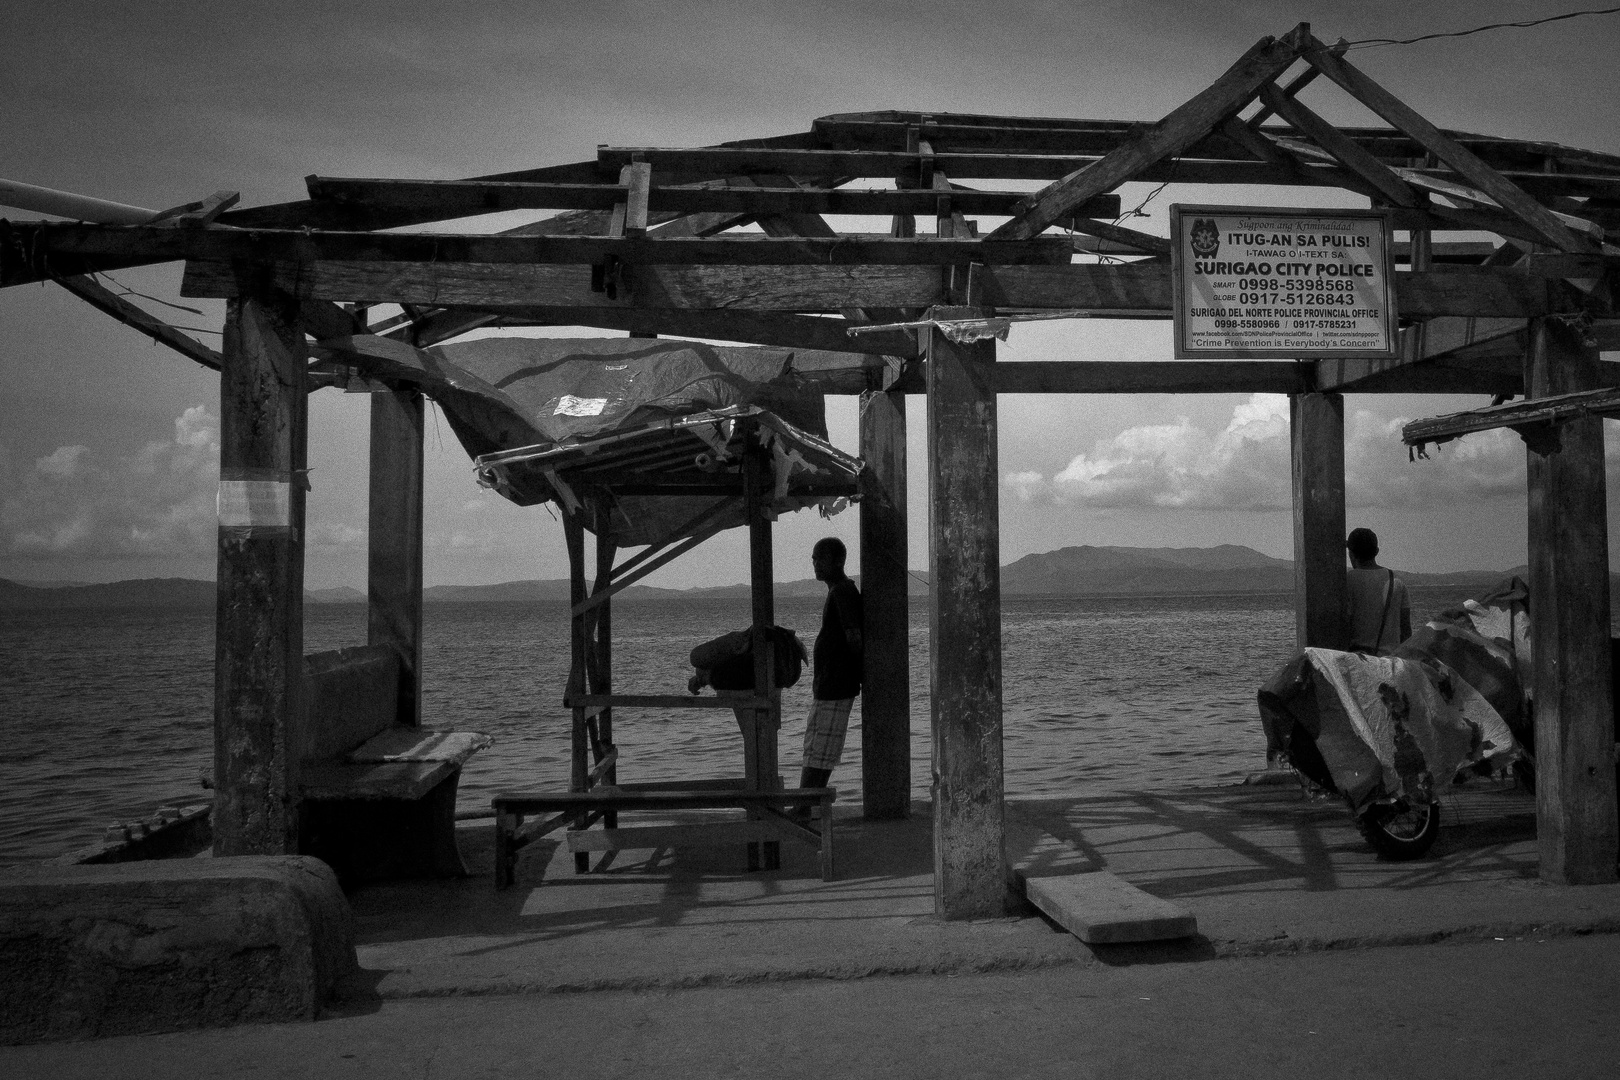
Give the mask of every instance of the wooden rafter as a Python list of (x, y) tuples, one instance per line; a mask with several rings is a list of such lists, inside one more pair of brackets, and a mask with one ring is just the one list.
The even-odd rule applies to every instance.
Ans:
[(1260, 89), (1295, 62), (1297, 47), (1309, 34), (1302, 24), (1283, 39), (1264, 38), (1209, 87), (1144, 132), (1120, 146), (1095, 163), (1064, 177), (1030, 198), (1011, 219), (989, 235), (993, 239), (1023, 239), (1035, 236), (1092, 198), (1138, 176), (1143, 169), (1183, 150), (1249, 103)]
[(179, 330), (167, 324), (85, 276), (71, 276), (55, 279), (62, 287), (103, 312), (204, 366), (217, 371), (221, 369), (223, 361), (221, 354), (205, 346)]
[(1307, 136), (1340, 164), (1360, 178), (1386, 200), (1398, 206), (1417, 207), (1423, 200), (1383, 163), (1302, 104), (1272, 84), (1261, 88), (1260, 96), (1262, 101), (1295, 128)]
[(1582, 252), (1599, 250), (1595, 242), (1574, 232), (1524, 192), (1352, 65), (1336, 55), (1312, 36), (1302, 43), (1301, 56), (1366, 106), (1405, 133), (1549, 242), (1562, 251)]

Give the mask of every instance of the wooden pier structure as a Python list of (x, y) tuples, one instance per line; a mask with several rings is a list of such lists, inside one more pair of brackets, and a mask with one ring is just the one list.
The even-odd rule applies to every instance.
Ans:
[[(1599, 352), (1620, 345), (1613, 299), (1620, 259), (1620, 156), (1439, 129), (1303, 26), (1259, 42), (1204, 90), (1155, 123), (875, 111), (822, 117), (805, 132), (691, 148), (601, 146), (588, 160), (460, 181), (308, 177), (308, 200), (240, 209), (229, 194), (128, 223), (0, 222), (0, 285), (54, 280), (116, 318), (221, 372), (222, 463), (219, 573), (216, 779), (220, 852), (284, 852), (297, 848), (296, 730), (300, 696), (306, 395), (317, 386), (368, 379), (373, 389), (370, 638), (401, 656), (401, 717), (417, 722), (421, 619), (421, 394), (367, 369), (364, 342), (382, 338), (424, 349), (486, 326), (578, 326), (829, 352), (820, 389), (860, 397), (862, 567), (868, 619), (863, 761), (867, 815), (904, 816), (911, 801), (906, 603), (906, 395), (928, 397), (931, 681), (936, 908), (945, 917), (997, 916), (1005, 910), (996, 397), (1010, 393), (1287, 393), (1291, 399), (1298, 643), (1342, 646), (1345, 394), (1460, 393), (1527, 398), (1531, 413), (1455, 418), (1420, 431), (1430, 441), (1489, 426), (1512, 426), (1526, 438), (1541, 872), (1549, 882), (1615, 881), (1617, 837), (1602, 419), (1620, 413), (1620, 396), (1567, 398), (1620, 387), (1620, 371)], [(1119, 185), (1133, 182), (1348, 191), (1387, 211), (1394, 228), (1400, 351), (1394, 359), (1122, 361), (1084, 351), (1056, 362), (998, 362), (995, 339), (955, 341), (940, 322), (1065, 312), (1091, 319), (1169, 319), (1173, 302), (1169, 241), (1122, 225)], [(100, 288), (89, 275), (126, 266), (184, 260), (184, 295), (228, 299), (223, 352), (215, 353)], [(412, 226), (522, 208), (564, 212), (500, 234), (407, 231)], [(1335, 127), (1301, 100), (1309, 87), (1355, 98), (1390, 126)], [(827, 214), (878, 218), (871, 232), (836, 232)], [(908, 322), (925, 326), (848, 334), (848, 329)], [(1038, 190), (1009, 190), (997, 181), (1041, 181)], [(981, 233), (974, 216), (1003, 219)]]

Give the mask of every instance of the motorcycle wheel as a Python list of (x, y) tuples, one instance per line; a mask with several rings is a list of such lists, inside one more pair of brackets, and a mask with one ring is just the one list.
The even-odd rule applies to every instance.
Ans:
[(1440, 808), (1436, 801), (1413, 806), (1405, 804), (1374, 806), (1356, 818), (1356, 825), (1364, 839), (1381, 855), (1393, 861), (1405, 861), (1419, 858), (1428, 852), (1438, 835)]

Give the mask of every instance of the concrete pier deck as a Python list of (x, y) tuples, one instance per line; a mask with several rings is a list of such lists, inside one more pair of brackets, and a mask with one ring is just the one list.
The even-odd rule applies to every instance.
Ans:
[[(1575, 1024), (1619, 988), (1620, 885), (1568, 888), (1543, 885), (1536, 876), (1533, 799), (1511, 786), (1483, 782), (1446, 796), (1441, 836), (1430, 858), (1411, 863), (1383, 863), (1364, 845), (1337, 799), (1309, 800), (1296, 785), (1253, 786), (1009, 802), (1008, 853), (1031, 875), (1105, 869), (1196, 914), (1201, 936), (1173, 943), (1088, 947), (1033, 912), (974, 922), (942, 922), (933, 912), (928, 806), (918, 804), (910, 821), (871, 823), (852, 815), (838, 821), (838, 880), (821, 882), (812, 848), (784, 844), (780, 871), (743, 873), (741, 851), (625, 852), (591, 874), (575, 876), (567, 849), (545, 840), (523, 855), (516, 887), (497, 893), (490, 882), (491, 829), (481, 822), (462, 829), (470, 880), (365, 886), (352, 894), (363, 977), (345, 1004), (319, 1023), (142, 1037), (0, 1051), (0, 1069), (11, 1075), (92, 1075), (95, 1062), (139, 1061), (213, 1076), (204, 1047), (242, 1047), (268, 1033), (262, 1075), (294, 1065), (293, 1045), (332, 1050), (332, 1075), (371, 1075), (365, 1060), (340, 1053), (344, 1040), (391, 1038), (461, 1047), (460, 1063), (481, 1061), (514, 1023), (534, 1024), (534, 1037), (579, 1048), (577, 1037), (553, 1033), (566, 1016), (617, 1040), (616, 1014), (670, 1018), (695, 1008), (725, 1057), (745, 1034), (723, 1030), (727, 1008), (743, 1016), (773, 1000), (790, 1010), (826, 1006), (826, 1017), (769, 1014), (762, 1022), (830, 1036), (824, 1023), (844, 1011), (901, 1007), (973, 1010), (1007, 995), (1072, 1002), (1181, 983), (1231, 997), (1231, 983), (1284, 1009), (1299, 992), (1383, 1003), (1389, 978), (1438, 979), (1463, 998), (1517, 985), (1502, 948), (1539, 949), (1515, 961), (1553, 985), (1544, 1007)], [(1436, 1034), (1433, 995), (1394, 1020), (1405, 1035)], [(606, 1058), (556, 1069), (577, 1076), (617, 1075)], [(1562, 983), (1587, 967), (1607, 972), (1613, 988)], [(1244, 1054), (1241, 1016), (1224, 1036), (1233, 1054)], [(1234, 1008), (1192, 996), (1183, 1010)], [(964, 997), (964, 977), (994, 998)], [(615, 1063), (658, 1060), (646, 1047)]]

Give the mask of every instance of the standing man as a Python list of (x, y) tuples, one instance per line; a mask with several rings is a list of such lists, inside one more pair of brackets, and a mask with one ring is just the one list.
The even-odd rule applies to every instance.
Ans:
[(1375, 562), (1379, 549), (1377, 535), (1368, 528), (1356, 528), (1349, 533), (1346, 543), (1351, 563), (1347, 576), (1348, 594), (1347, 625), (1350, 651), (1376, 655), (1385, 654), (1411, 636), (1411, 613), (1406, 585), (1390, 571)]
[(839, 764), (853, 702), (861, 687), (863, 667), (863, 618), (861, 593), (844, 571), (847, 549), (838, 538), (826, 537), (816, 543), (811, 554), (816, 579), (829, 585), (821, 626), (813, 647), (813, 701), (806, 728), (800, 784), (801, 789), (825, 787), (833, 769)]

